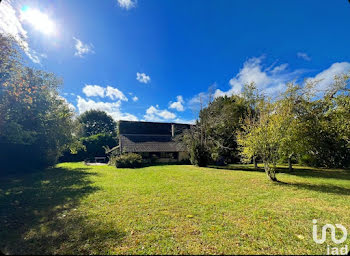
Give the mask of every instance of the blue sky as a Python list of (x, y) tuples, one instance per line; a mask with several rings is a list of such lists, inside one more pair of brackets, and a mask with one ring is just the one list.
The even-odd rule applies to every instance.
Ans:
[(217, 97), (223, 95), (239, 94), (243, 83), (254, 81), (260, 90), (272, 96), (278, 95), (283, 89), (286, 82), (293, 81), (300, 82), (307, 78), (320, 79), (319, 90), (327, 88), (333, 76), (350, 70), (350, 3), (346, 0), (329, 1), (311, 0), (276, 1), (192, 0), (137, 0), (93, 0), (76, 1), (60, 0), (37, 1), (33, 0), (3, 0), (0, 4), (0, 32), (12, 34), (22, 44), (29, 65), (55, 73), (65, 80), (60, 94), (80, 113), (95, 108), (107, 111), (114, 119), (190, 122), (197, 117), (199, 98), (206, 102), (209, 90)]

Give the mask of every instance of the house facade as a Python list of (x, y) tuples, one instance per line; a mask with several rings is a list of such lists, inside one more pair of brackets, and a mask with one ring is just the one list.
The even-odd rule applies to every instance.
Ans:
[(182, 134), (185, 129), (190, 129), (191, 125), (186, 124), (168, 123), (147, 122), (137, 121), (118, 121), (118, 134), (119, 144), (116, 148), (111, 149), (109, 153), (117, 154), (132, 153), (140, 154), (145, 159), (150, 159), (156, 162), (179, 162), (190, 159), (184, 144), (176, 139), (178, 135)]

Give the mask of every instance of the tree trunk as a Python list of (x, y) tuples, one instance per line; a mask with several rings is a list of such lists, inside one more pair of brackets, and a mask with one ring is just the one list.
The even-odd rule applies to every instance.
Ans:
[(293, 170), (291, 157), (288, 157), (288, 160), (289, 172), (292, 172)]
[(268, 163), (266, 162), (264, 162), (264, 166), (265, 172), (270, 180), (275, 182), (278, 181), (276, 177), (275, 169), (270, 167)]
[(256, 162), (256, 158), (254, 155), (253, 160), (254, 168), (257, 169), (258, 169), (257, 160)]

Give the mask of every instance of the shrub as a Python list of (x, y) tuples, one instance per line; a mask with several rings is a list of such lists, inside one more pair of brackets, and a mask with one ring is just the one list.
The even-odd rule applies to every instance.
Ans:
[(108, 165), (113, 166), (117, 165), (116, 164), (116, 161), (119, 156), (118, 154), (117, 156), (117, 154), (113, 152), (108, 155), (108, 159), (109, 161), (108, 160)]
[(194, 165), (201, 166), (199, 167), (204, 167), (208, 165), (210, 161), (210, 154), (208, 149), (203, 145), (196, 143), (192, 146), (190, 153), (191, 159), (191, 163)]
[(133, 153), (130, 153), (126, 154), (116, 157), (115, 162), (116, 167), (119, 168), (137, 168), (142, 167), (142, 163), (143, 164), (141, 155)]

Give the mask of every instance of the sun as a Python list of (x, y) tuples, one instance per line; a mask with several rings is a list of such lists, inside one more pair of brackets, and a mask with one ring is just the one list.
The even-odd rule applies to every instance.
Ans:
[(32, 25), (33, 28), (39, 31), (44, 34), (49, 35), (54, 35), (56, 31), (56, 27), (54, 22), (44, 13), (36, 9), (29, 8), (28, 6), (24, 6), (21, 8), (21, 12), (20, 19), (23, 21), (27, 22)]

